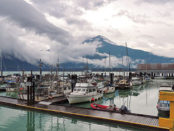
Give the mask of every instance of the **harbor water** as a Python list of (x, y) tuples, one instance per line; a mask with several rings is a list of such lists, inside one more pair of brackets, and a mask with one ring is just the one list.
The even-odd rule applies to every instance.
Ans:
[(24, 110), (12, 108), (10, 107), (0, 106), (0, 131), (149, 131), (145, 129), (141, 129), (129, 126), (123, 125), (105, 123), (101, 121), (92, 121), (90, 120), (71, 117), (67, 117), (60, 115), (43, 113), (34, 111)]

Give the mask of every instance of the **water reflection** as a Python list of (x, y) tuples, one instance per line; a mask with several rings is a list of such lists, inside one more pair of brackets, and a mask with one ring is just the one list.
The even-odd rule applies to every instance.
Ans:
[[(15, 130), (22, 131), (83, 131), (92, 131), (96, 130), (105, 131), (112, 131), (116, 130), (123, 131), (147, 131), (138, 128), (126, 126), (127, 125), (120, 125), (102, 122), (103, 121), (96, 121), (92, 120), (92, 121), (85, 118), (81, 119), (83, 118), (70, 117), (66, 117), (61, 115), (54, 115), (38, 112), (25, 110), (21, 110), (7, 107), (4, 107), (0, 106), (0, 112), (4, 112), (3, 113), (0, 113), (0, 130), (7, 131)], [(3, 114), (5, 115), (5, 119), (7, 120), (3, 120), (4, 118)]]
[(28, 111), (27, 114), (27, 131), (35, 131), (35, 112)]

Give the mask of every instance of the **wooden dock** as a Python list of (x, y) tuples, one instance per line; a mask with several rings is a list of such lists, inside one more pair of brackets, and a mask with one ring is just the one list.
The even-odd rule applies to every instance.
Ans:
[(25, 101), (22, 101), (15, 99), (4, 97), (0, 97), (0, 104), (3, 104), (18, 107), (27, 109), (31, 109), (48, 112), (51, 113), (58, 113), (70, 116), (75, 116), (87, 118), (96, 120), (100, 120), (108, 122), (123, 124), (135, 126), (142, 128), (148, 128), (154, 130), (160, 130), (162, 131), (170, 129), (163, 127), (159, 127), (159, 122), (158, 117), (145, 115), (131, 114), (123, 114), (112, 112), (105, 111), (101, 111), (85, 108), (76, 107), (70, 106), (49, 105), (41, 104), (36, 104), (31, 106), (27, 106)]
[(50, 99), (46, 99), (39, 102), (39, 104), (47, 105), (51, 105), (56, 103), (60, 103), (58, 104), (68, 101), (66, 97), (65, 96), (61, 96), (59, 97), (55, 97)]

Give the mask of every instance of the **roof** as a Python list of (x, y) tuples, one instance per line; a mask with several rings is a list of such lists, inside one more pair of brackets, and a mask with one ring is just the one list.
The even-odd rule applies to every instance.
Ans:
[(158, 63), (160, 64), (138, 64), (137, 69), (140, 70), (174, 70), (174, 63), (160, 63), (162, 64)]

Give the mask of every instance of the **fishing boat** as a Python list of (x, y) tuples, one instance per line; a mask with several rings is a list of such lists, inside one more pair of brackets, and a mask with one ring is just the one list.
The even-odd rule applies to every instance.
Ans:
[(15, 81), (11, 80), (10, 80), (6, 82), (8, 83), (7, 84), (6, 91), (9, 92), (15, 92), (17, 89), (17, 83)]
[(6, 86), (8, 85), (4, 84), (1, 84), (0, 87), (0, 92), (6, 91)]
[(66, 95), (70, 94), (72, 91), (71, 87), (69, 86), (64, 86), (63, 89), (64, 89), (63, 94)]
[(148, 75), (145, 75), (143, 80), (144, 82), (148, 82), (152, 80), (151, 79)]
[(115, 92), (115, 87), (109, 85), (103, 88), (103, 93), (106, 94), (112, 93)]
[(67, 98), (70, 104), (80, 103), (84, 102), (88, 102), (92, 101), (93, 98), (95, 100), (100, 98), (103, 97), (103, 93), (98, 91), (98, 90), (97, 86), (94, 85), (90, 83), (76, 83), (76, 85), (72, 93), (69, 94), (71, 95), (67, 95)]
[(132, 77), (132, 80), (131, 81), (133, 86), (138, 86), (142, 84), (143, 83), (141, 79), (137, 77)]
[(116, 88), (121, 89), (129, 89), (133, 86), (132, 85), (131, 81), (126, 80), (128, 79), (122, 79), (124, 80), (120, 80), (116, 85)]

